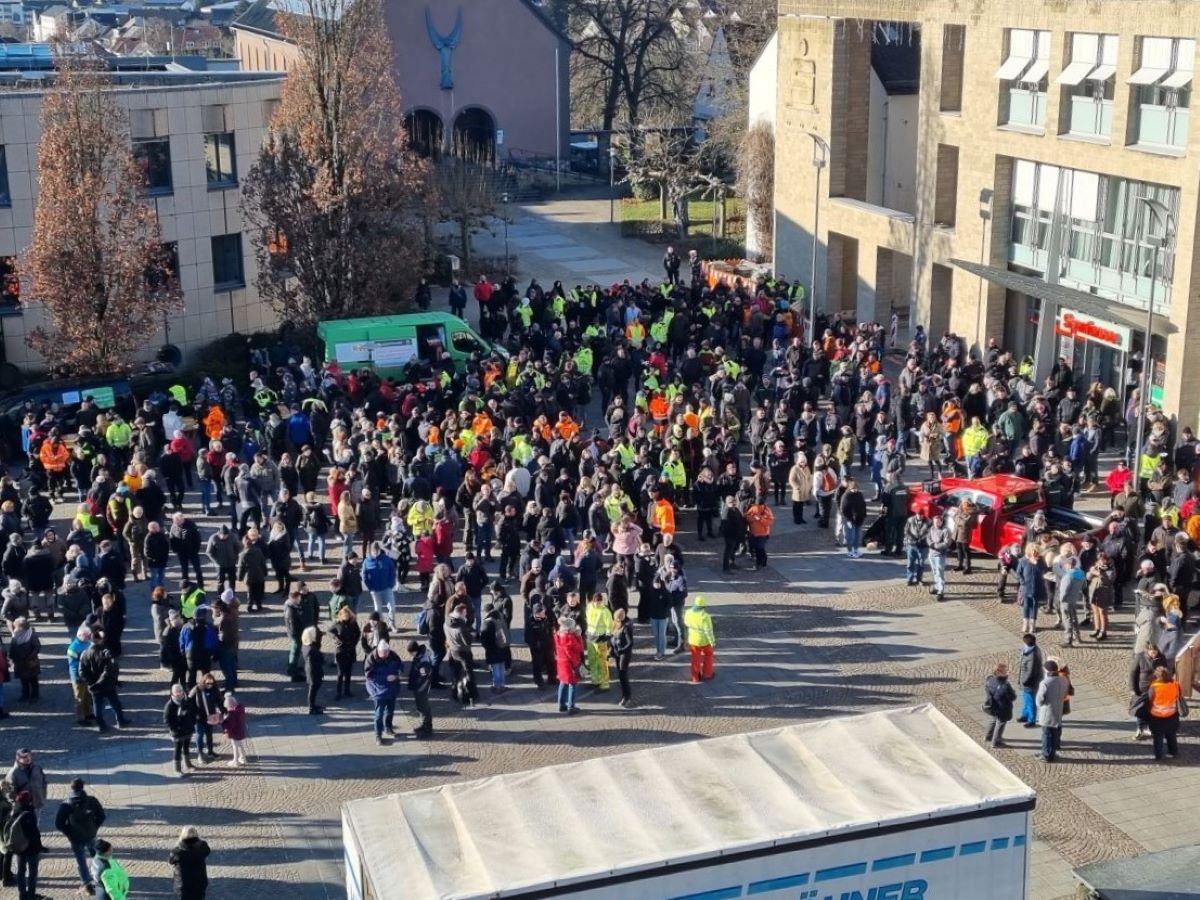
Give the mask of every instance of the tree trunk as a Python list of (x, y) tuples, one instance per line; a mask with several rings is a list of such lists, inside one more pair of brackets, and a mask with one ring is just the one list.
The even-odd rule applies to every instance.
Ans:
[(668, 218), (668, 201), (666, 187), (660, 183), (659, 186), (659, 220), (665, 222)]
[(717, 199), (714, 209), (714, 229), (718, 237), (722, 239), (726, 238), (726, 221), (727, 211), (725, 194), (722, 192)]

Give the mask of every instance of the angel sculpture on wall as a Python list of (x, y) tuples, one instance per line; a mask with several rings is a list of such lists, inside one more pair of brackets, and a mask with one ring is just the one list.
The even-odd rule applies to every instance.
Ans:
[(458, 9), (454, 25), (449, 34), (443, 35), (435, 27), (430, 9), (427, 5), (425, 12), (427, 31), (432, 44), (439, 55), (440, 61), (440, 88), (444, 90), (453, 90), (452, 54), (457, 47), (461, 38), (463, 22), (462, 7)]

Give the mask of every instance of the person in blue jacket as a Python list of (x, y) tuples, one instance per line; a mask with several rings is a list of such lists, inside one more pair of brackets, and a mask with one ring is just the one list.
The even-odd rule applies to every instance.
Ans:
[(382, 608), (386, 606), (391, 626), (396, 628), (395, 601), (395, 588), (396, 569), (394, 561), (383, 549), (382, 544), (377, 541), (372, 543), (362, 567), (362, 575), (363, 585), (370, 594), (374, 605), (374, 611), (382, 613)]
[(367, 692), (374, 705), (374, 728), (376, 743), (382, 745), (384, 730), (391, 738), (395, 736), (393, 724), (395, 709), (401, 685), (402, 665), (400, 658), (392, 651), (388, 641), (380, 641), (366, 658), (364, 665), (364, 673)]

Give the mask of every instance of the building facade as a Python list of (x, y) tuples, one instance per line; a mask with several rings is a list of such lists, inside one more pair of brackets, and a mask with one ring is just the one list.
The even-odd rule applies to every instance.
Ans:
[[(780, 0), (777, 72), (776, 266), (790, 273), (807, 272), (816, 242), (818, 306), (852, 312), (860, 320), (885, 320), (895, 310), (937, 335), (949, 329), (981, 347), (989, 338), (1035, 359), (1042, 374), (1061, 356), (1069, 357), (1080, 379), (1130, 387), (1149, 347), (1154, 399), (1186, 425), (1200, 419), (1200, 370), (1186, 352), (1200, 340), (1200, 257), (1195, 248), (1200, 207), (1200, 135), (1189, 119), (1200, 5), (1169, 0), (1065, 0), (1055, 3), (945, 3), (932, 0)], [(918, 62), (911, 104), (901, 115), (881, 108), (880, 57), (907, 55)]]
[[(385, 2), (384, 17), (392, 44), (396, 81), (415, 143), (428, 152), (456, 152), (493, 159), (534, 156), (566, 159), (569, 122), (569, 43), (532, 0), (433, 0), (429, 3)], [(275, 0), (257, 0), (233, 23), (236, 53), (244, 71), (285, 71), (291, 66), (296, 50), (280, 36)]]
[[(281, 88), (282, 78), (238, 73), (174, 74), (115, 75), (114, 98), (128, 112), (134, 153), (146, 176), (146, 195), (157, 211), (163, 241), (170, 246), (185, 299), (184, 311), (164, 320), (162, 331), (147, 348), (148, 357), (162, 344), (175, 344), (187, 356), (202, 345), (231, 332), (249, 333), (276, 326), (274, 312), (260, 301), (255, 287), (257, 235), (243, 214), (240, 180), (253, 166)], [(16, 276), (16, 260), (30, 243), (37, 199), (37, 163), (43, 91), (17, 88), (0, 92), (0, 284), (4, 284), (4, 314), (0, 319), (5, 360), (23, 368), (40, 368), (44, 363), (26, 344), (25, 335), (45, 322), (37, 299), (19, 295), (30, 288)]]

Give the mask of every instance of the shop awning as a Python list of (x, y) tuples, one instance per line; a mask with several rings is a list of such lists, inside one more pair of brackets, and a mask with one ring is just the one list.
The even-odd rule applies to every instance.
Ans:
[[(1145, 331), (1146, 312), (1063, 285), (1048, 283), (1037, 277), (1023, 274), (1006, 269), (965, 260), (952, 259), (951, 263), (958, 268), (992, 283), (1054, 304), (1058, 307), (1074, 310), (1102, 319), (1120, 324), (1140, 332)], [(1168, 321), (1166, 315), (1155, 315), (1154, 328), (1156, 334), (1167, 337), (1178, 329)]]

